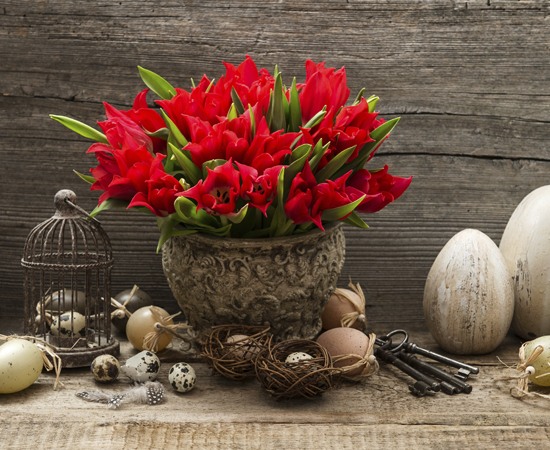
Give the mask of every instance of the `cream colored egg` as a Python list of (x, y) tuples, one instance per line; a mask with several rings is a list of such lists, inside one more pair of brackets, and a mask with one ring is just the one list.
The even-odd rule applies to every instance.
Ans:
[(550, 336), (542, 336), (524, 344), (525, 357), (527, 361), (537, 346), (542, 346), (542, 353), (533, 361), (529, 363), (535, 370), (533, 374), (529, 376), (529, 380), (535, 384), (541, 386), (550, 386)]
[(515, 292), (515, 307), (512, 325), (513, 331), (524, 339), (533, 339), (537, 337), (550, 334), (550, 185), (538, 188), (527, 195), (520, 203), (511, 216), (503, 233), (500, 244), (500, 249), (505, 259), (514, 282)]
[(37, 380), (43, 369), (43, 360), (42, 353), (38, 347), (27, 340), (16, 338), (8, 341), (0, 346), (0, 394), (6, 394), (18, 392), (30, 386)]
[[(357, 329), (344, 327), (340, 327), (331, 329), (322, 333), (317, 339), (317, 343), (326, 349), (333, 360), (336, 359), (334, 363), (334, 367), (344, 368), (352, 365), (365, 358), (368, 350), (370, 341), (368, 336)], [(361, 374), (367, 363), (366, 361), (364, 365), (346, 372), (348, 376), (355, 376)], [(340, 357), (348, 355), (350, 356), (341, 360)]]
[(510, 274), (503, 257), (498, 248), (490, 238), (480, 231), (472, 229), (465, 229), (451, 238), (437, 256), (429, 272), (424, 289), (423, 309), (427, 325), (437, 343), (446, 351), (457, 354), (481, 354), (488, 353), (496, 349), (504, 339), (509, 329), (513, 312), (513, 288)]

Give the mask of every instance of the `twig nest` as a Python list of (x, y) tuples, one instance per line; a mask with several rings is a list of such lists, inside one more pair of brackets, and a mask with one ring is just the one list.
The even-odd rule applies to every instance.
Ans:
[(326, 349), (333, 361), (334, 367), (340, 368), (340, 375), (344, 378), (355, 381), (360, 381), (370, 376), (378, 370), (378, 363), (374, 355), (375, 334), (367, 335), (357, 329), (342, 327), (326, 331), (317, 338), (317, 343)]
[(303, 397), (308, 398), (317, 397), (334, 386), (334, 375), (339, 371), (334, 369), (331, 358), (327, 350), (316, 342), (310, 340), (297, 339), (284, 341), (274, 345), (268, 345), (256, 359), (256, 376), (264, 388), (274, 397), (278, 399)]
[(366, 325), (366, 317), (365, 313), (366, 303), (364, 294), (359, 284), (353, 284), (350, 280), (349, 289), (341, 288), (337, 288), (330, 297), (321, 315), (322, 327), (325, 330), (341, 327), (351, 327), (363, 330)]
[(236, 325), (220, 325), (212, 328), (210, 332), (203, 340), (204, 344), (202, 354), (207, 359), (214, 370), (227, 378), (234, 380), (240, 380), (255, 376), (255, 369), (254, 362), (259, 353), (265, 348), (271, 337), (269, 333), (269, 327)]

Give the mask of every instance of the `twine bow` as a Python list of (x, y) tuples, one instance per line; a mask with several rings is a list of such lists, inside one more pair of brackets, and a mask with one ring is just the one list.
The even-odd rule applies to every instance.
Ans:
[[(181, 314), (181, 311), (172, 315), (163, 317), (155, 308), (151, 308), (151, 312), (155, 321), (154, 330), (146, 334), (143, 340), (143, 349), (154, 352), (158, 352), (158, 343), (163, 334), (168, 333), (186, 342), (191, 346), (190, 343), (195, 336), (191, 326), (187, 322), (173, 323), (173, 319)], [(185, 331), (185, 335), (179, 332), (179, 330)]]
[[(336, 363), (351, 359), (357, 360), (353, 363), (340, 368), (341, 370), (340, 375), (345, 379), (352, 381), (362, 381), (377, 372), (379, 368), (379, 364), (374, 354), (374, 347), (376, 339), (376, 335), (373, 333), (368, 334), (369, 342), (367, 350), (365, 354), (362, 358), (357, 355), (352, 354), (342, 355), (332, 360)], [(360, 368), (364, 368), (358, 375), (349, 375), (350, 371), (351, 373)]]

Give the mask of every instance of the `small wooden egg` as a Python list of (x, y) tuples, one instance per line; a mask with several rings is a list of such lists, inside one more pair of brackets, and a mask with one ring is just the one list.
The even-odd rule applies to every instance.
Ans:
[(91, 368), (92, 373), (95, 381), (102, 383), (107, 383), (115, 381), (118, 377), (120, 373), (120, 364), (117, 358), (113, 356), (108, 354), (104, 354), (97, 357), (92, 361)]
[(288, 363), (298, 363), (304, 361), (313, 359), (314, 358), (310, 355), (304, 352), (293, 352), (286, 357), (285, 362)]
[[(368, 336), (357, 329), (344, 327), (339, 327), (328, 330), (322, 333), (317, 339), (317, 343), (325, 348), (333, 360), (345, 355), (350, 355), (350, 357), (334, 361), (334, 366), (340, 368), (344, 368), (352, 365), (365, 358), (368, 350), (370, 341)], [(359, 367), (347, 372), (345, 374), (352, 377), (360, 375), (367, 363), (366, 361), (364, 366)]]
[[(141, 289), (137, 287), (134, 289), (127, 289), (120, 292), (114, 296), (114, 299), (124, 306), (131, 313), (133, 313), (139, 309), (146, 306), (152, 306), (153, 302), (151, 296)], [(125, 332), (126, 327), (128, 320), (128, 318), (123, 311), (118, 311), (121, 313), (121, 317), (116, 316), (112, 317), (112, 322), (116, 329), (121, 332)]]
[(194, 368), (190, 365), (184, 362), (180, 362), (173, 365), (170, 370), (168, 374), (169, 382), (173, 389), (180, 393), (184, 393), (190, 391), (194, 387), (196, 380), (196, 374)]
[(165, 325), (169, 325), (173, 324), (173, 320), (169, 318), (170, 314), (162, 308), (155, 306), (146, 306), (135, 311), (128, 320), (126, 327), (126, 334), (128, 339), (134, 348), (138, 350), (144, 350), (144, 338), (151, 333), (158, 333), (156, 342), (157, 342), (156, 348), (152, 349), (156, 352), (161, 351), (167, 347), (172, 341), (173, 336), (169, 333), (158, 329), (155, 325), (161, 322)]
[(121, 373), (133, 380), (133, 381), (143, 383), (149, 381), (153, 381), (157, 378), (161, 364), (160, 360), (156, 354), (150, 351), (142, 351), (128, 359), (120, 369)]
[(424, 314), (428, 328), (439, 346), (447, 352), (464, 355), (489, 353), (499, 346), (508, 332), (512, 318), (514, 303), (514, 294), (511, 276), (500, 250), (490, 238), (480, 231), (472, 229), (465, 229), (452, 237), (438, 254), (430, 270), (425, 284), (423, 304)]
[(50, 329), (52, 335), (57, 336), (73, 337), (85, 335), (86, 323), (86, 319), (82, 314), (72, 311), (74, 312), (66, 312), (58, 316), (54, 316)]
[(17, 338), (9, 340), (0, 346), (0, 394), (8, 394), (18, 392), (29, 387), (37, 380), (43, 369), (43, 358), (41, 350), (34, 344), (24, 339)]
[(530, 366), (534, 367), (534, 373), (528, 377), (529, 381), (539, 386), (543, 386), (545, 387), (550, 386), (550, 336), (542, 336), (531, 341), (525, 342), (524, 347), (525, 357), (527, 361), (537, 346), (542, 346), (542, 352), (534, 361), (530, 361)]

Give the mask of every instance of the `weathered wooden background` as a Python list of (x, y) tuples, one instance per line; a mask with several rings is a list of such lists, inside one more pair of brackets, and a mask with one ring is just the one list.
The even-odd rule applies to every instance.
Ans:
[[(372, 162), (388, 163), (395, 174), (415, 176), (412, 186), (401, 199), (377, 215), (366, 217), (372, 228), (366, 231), (347, 229), (347, 259), (341, 284), (346, 285), (349, 276), (364, 286), (368, 297), (368, 316), (374, 325), (422, 322), (422, 294), (426, 275), (438, 251), (453, 234), (464, 228), (479, 228), (497, 242), (513, 209), (528, 192), (550, 181), (550, 28), (549, 3), (544, 0), (506, 1), (317, 0), (297, 1), (138, 0), (104, 1), (72, 0), (3, 0), (0, 11), (0, 316), (22, 315), (22, 273), (20, 259), (25, 239), (32, 227), (53, 214), (53, 196), (60, 187), (76, 190), (83, 208), (92, 209), (98, 196), (72, 174), (73, 169), (86, 172), (93, 161), (83, 153), (90, 144), (47, 118), (50, 113), (72, 116), (90, 124), (102, 118), (102, 100), (127, 108), (142, 86), (135, 67), (139, 64), (160, 73), (174, 84), (187, 86), (190, 78), (198, 79), (204, 72), (214, 77), (222, 73), (221, 60), (237, 63), (248, 53), (263, 67), (278, 65), (287, 76), (303, 77), (303, 63), (308, 57), (335, 67), (345, 65), (353, 95), (363, 86), (381, 97), (380, 112), (387, 117), (402, 116), (402, 122)], [(114, 292), (138, 284), (169, 309), (178, 310), (162, 275), (160, 256), (154, 253), (158, 234), (153, 221), (135, 214), (109, 213), (100, 217), (114, 245), (116, 264), (113, 281)]]

